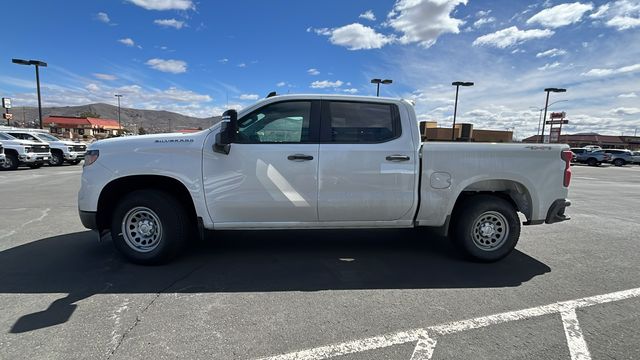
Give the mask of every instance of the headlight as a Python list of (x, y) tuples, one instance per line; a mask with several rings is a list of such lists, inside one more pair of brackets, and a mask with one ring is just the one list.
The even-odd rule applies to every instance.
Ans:
[(24, 150), (25, 153), (27, 153), (31, 152), (31, 148), (29, 147), (25, 147)]
[(68, 151), (71, 152), (73, 151), (73, 147), (68, 147)]
[(99, 150), (95, 149), (93, 150), (88, 150), (85, 155), (83, 167), (85, 167), (89, 166), (95, 162), (98, 159), (99, 155)]

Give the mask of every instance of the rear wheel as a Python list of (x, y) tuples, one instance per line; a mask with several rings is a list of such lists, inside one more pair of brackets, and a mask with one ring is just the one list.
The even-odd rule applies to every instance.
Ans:
[(148, 265), (165, 263), (180, 253), (188, 237), (190, 224), (187, 213), (181, 203), (170, 194), (155, 190), (139, 190), (126, 195), (115, 208), (111, 223), (111, 234), (115, 247), (129, 260), (135, 263)]
[(625, 163), (626, 162), (622, 159), (615, 159), (613, 162), (614, 165), (619, 167), (624, 165)]
[(18, 159), (16, 155), (12, 154), (5, 154), (5, 162), (0, 167), (4, 170), (14, 170), (18, 168)]
[(587, 161), (587, 165), (592, 166), (597, 166), (599, 165), (598, 161), (594, 158), (589, 158)]
[(520, 234), (521, 225), (516, 211), (512, 204), (501, 198), (489, 195), (478, 195), (466, 199), (454, 216), (452, 234), (454, 244), (464, 256), (476, 261), (487, 262), (493, 262), (501, 259), (510, 254), (517, 244)]

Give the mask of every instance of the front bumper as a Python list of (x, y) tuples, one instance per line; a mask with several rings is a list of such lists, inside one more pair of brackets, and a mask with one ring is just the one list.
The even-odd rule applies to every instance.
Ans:
[(565, 214), (565, 209), (571, 205), (570, 201), (566, 199), (556, 199), (553, 203), (549, 209), (545, 221), (546, 224), (551, 224), (568, 220), (571, 218), (567, 216)]
[(50, 153), (25, 153), (27, 154), (22, 154), (18, 156), (18, 160), (21, 162), (30, 164), (33, 163), (39, 163), (48, 161), (51, 157)]
[(79, 216), (82, 223), (84, 227), (85, 227), (92, 230), (98, 230), (97, 223), (97, 212), (81, 211), (79, 211)]
[(68, 152), (63, 154), (65, 160), (72, 160), (70, 161), (77, 160), (83, 160), (85, 156), (85, 152)]

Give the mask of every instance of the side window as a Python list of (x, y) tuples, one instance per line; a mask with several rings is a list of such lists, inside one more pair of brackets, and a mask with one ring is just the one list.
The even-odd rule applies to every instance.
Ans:
[(382, 104), (359, 102), (336, 102), (329, 102), (328, 109), (328, 114), (330, 126), (330, 141), (340, 143), (373, 143), (389, 141), (400, 136), (401, 131), (400, 124), (395, 105), (389, 104)]
[(307, 101), (292, 101), (270, 104), (265, 106), (239, 119), (238, 124), (238, 134), (236, 142), (241, 143), (302, 143), (310, 141), (311, 102)]

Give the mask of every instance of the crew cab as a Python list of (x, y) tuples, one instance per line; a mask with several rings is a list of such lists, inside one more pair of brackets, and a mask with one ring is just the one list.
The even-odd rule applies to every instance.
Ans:
[(59, 166), (66, 162), (72, 165), (76, 165), (83, 160), (86, 150), (86, 145), (82, 143), (76, 143), (72, 141), (62, 140), (48, 133), (40, 132), (36, 131), (22, 130), (7, 130), (6, 132), (15, 138), (37, 142), (45, 143), (50, 146), (51, 156), (49, 163), (54, 166)]
[(567, 199), (571, 173), (571, 152), (565, 144), (509, 144), (422, 142), (413, 105), (408, 101), (390, 98), (316, 95), (286, 95), (269, 97), (239, 112), (230, 109), (224, 113), (222, 122), (198, 133), (146, 135), (102, 140), (89, 146), (85, 160), (78, 200), (80, 218), (85, 227), (96, 230), (102, 235), (109, 233), (117, 249), (132, 262), (147, 264), (166, 262), (180, 251), (190, 237), (203, 236), (206, 230), (324, 229), (436, 227), (451, 239), (463, 255), (477, 261), (496, 261), (508, 255), (516, 246), (522, 225), (550, 224), (568, 220), (564, 209), (571, 204)]
[(4, 132), (0, 132), (0, 140), (3, 144), (5, 155), (5, 161), (1, 165), (2, 170), (13, 170), (17, 169), (19, 165), (25, 165), (32, 168), (39, 168), (46, 162), (48, 162), (51, 156), (50, 152), (49, 145), (38, 142), (18, 139)]

